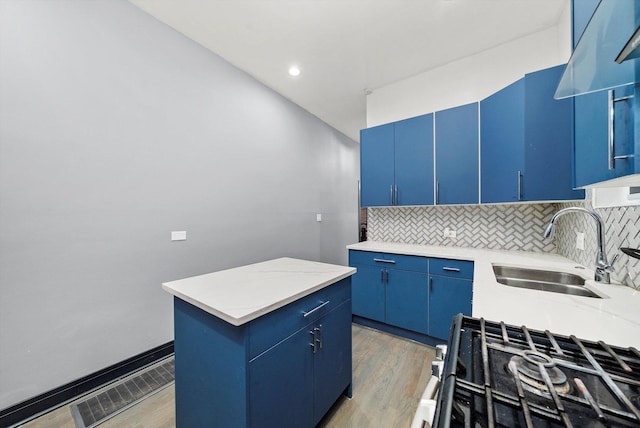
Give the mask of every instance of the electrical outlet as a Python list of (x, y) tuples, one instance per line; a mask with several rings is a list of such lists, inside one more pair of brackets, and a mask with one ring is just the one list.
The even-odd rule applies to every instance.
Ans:
[(576, 249), (580, 250), (584, 250), (584, 233), (582, 232), (576, 232)]
[(449, 237), (449, 234), (450, 232), (448, 227), (446, 227), (443, 232), (443, 236), (445, 237)]

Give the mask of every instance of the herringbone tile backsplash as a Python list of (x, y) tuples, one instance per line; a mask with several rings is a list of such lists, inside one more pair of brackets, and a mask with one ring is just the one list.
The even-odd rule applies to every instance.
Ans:
[[(582, 214), (569, 214), (559, 218), (553, 239), (543, 239), (543, 231), (554, 213), (560, 209), (569, 206), (589, 206), (587, 202), (579, 201), (574, 203), (554, 204), (532, 204), (406, 207), (368, 208), (368, 240), (411, 243), (417, 244), (558, 253), (593, 269), (596, 253), (596, 229), (592, 218)], [(640, 248), (640, 206), (608, 208), (597, 210), (606, 222), (607, 250), (611, 258), (620, 246)], [(613, 278), (629, 286), (640, 286), (640, 261), (621, 254)], [(585, 251), (575, 249), (576, 232), (585, 232)], [(443, 237), (444, 228), (456, 229), (456, 238)]]
[[(618, 253), (618, 259), (614, 266), (615, 270), (611, 278), (622, 283), (636, 288), (640, 287), (640, 260), (627, 256), (618, 249), (622, 247), (640, 248), (640, 206), (629, 206), (599, 209), (595, 209), (605, 221), (606, 250), (609, 261)], [(592, 268), (595, 264), (597, 245), (596, 229), (594, 220), (587, 215), (570, 213), (558, 219), (558, 223), (554, 235), (554, 239), (557, 252), (581, 264)], [(585, 234), (585, 251), (577, 250), (575, 244), (577, 231)], [(574, 206), (581, 206), (592, 210), (591, 204), (587, 201), (579, 203), (569, 203), (557, 204), (558, 209)]]
[[(556, 251), (552, 240), (543, 240), (542, 236), (545, 227), (557, 208), (552, 204), (537, 204), (517, 205), (434, 206), (414, 207), (368, 208), (368, 238), (372, 240), (434, 245), (545, 252)], [(447, 227), (456, 230), (457, 234), (456, 238), (443, 237), (443, 232)]]

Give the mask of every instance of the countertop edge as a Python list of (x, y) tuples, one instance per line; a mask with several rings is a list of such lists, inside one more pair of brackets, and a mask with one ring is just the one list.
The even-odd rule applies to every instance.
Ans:
[(169, 281), (162, 284), (162, 289), (172, 295), (203, 310), (208, 313), (235, 326), (241, 326), (251, 321), (300, 299), (355, 274), (358, 269), (347, 266), (334, 265), (334, 266), (343, 268), (344, 272), (336, 275), (331, 278), (303, 290), (266, 306), (260, 307), (241, 317), (235, 317), (226, 313), (207, 304), (198, 299), (194, 298), (171, 287), (167, 284), (177, 281)]
[[(617, 283), (603, 284), (593, 280), (593, 270), (559, 254), (461, 247), (427, 245), (377, 241), (365, 241), (345, 246), (350, 250), (365, 251), (470, 261), (474, 262), (473, 297), (472, 316), (517, 325), (522, 325), (539, 330), (548, 330), (558, 334), (570, 335), (589, 340), (601, 340), (611, 345), (640, 348), (640, 314), (637, 309), (640, 304), (640, 291)], [(599, 295), (600, 299), (512, 287), (498, 283), (492, 268), (496, 264), (537, 269), (567, 272), (585, 278), (585, 287)]]

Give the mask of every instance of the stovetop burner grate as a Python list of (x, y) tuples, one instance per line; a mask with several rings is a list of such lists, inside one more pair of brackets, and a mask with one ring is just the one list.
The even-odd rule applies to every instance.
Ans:
[(541, 426), (562, 427), (636, 427), (640, 426), (640, 354), (636, 349), (613, 347), (604, 343), (581, 340), (573, 336), (564, 336), (478, 319), (460, 316), (454, 320), (438, 404), (434, 426), (533, 427)]

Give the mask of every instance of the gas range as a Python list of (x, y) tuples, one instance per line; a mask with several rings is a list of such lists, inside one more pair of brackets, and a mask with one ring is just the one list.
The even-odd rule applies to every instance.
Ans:
[(640, 427), (640, 353), (637, 349), (611, 346), (603, 342), (594, 342), (506, 324), (468, 317), (459, 314), (453, 321), (435, 408), (433, 427)]

